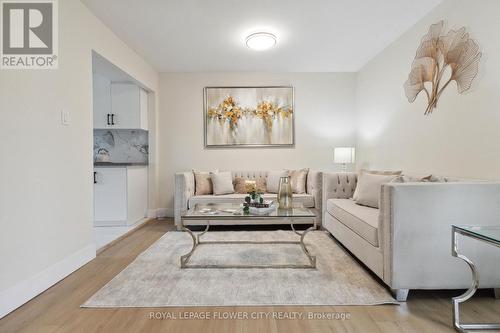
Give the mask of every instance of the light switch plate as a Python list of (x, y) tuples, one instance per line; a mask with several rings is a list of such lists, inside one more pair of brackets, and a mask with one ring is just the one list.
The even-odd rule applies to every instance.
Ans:
[(70, 115), (69, 111), (65, 110), (61, 110), (61, 121), (62, 125), (68, 126), (70, 123)]

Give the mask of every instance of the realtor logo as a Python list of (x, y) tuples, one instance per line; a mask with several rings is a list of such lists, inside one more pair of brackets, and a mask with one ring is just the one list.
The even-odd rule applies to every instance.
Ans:
[(1, 6), (1, 47), (0, 55), (1, 57), (0, 68), (5, 69), (57, 69), (58, 63), (57, 46), (58, 48), (57, 4), (56, 0), (43, 0), (20, 1), (4, 0), (0, 2)]

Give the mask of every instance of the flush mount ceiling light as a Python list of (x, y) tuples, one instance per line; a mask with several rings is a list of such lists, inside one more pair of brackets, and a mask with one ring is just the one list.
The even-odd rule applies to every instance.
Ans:
[(268, 49), (276, 45), (276, 36), (273, 34), (265, 32), (258, 32), (256, 33), (250, 34), (246, 39), (245, 41), (248, 48), (259, 51)]

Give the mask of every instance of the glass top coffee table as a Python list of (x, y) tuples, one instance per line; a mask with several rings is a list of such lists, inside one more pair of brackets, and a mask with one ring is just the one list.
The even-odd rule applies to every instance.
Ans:
[[(190, 252), (180, 257), (181, 268), (316, 268), (316, 257), (310, 254), (304, 242), (304, 238), (308, 232), (316, 229), (315, 216), (315, 212), (298, 203), (293, 205), (291, 209), (281, 209), (277, 208), (266, 214), (260, 214), (244, 213), (242, 204), (230, 203), (212, 203), (208, 204), (196, 204), (194, 208), (189, 209), (181, 214), (181, 229), (189, 234), (194, 242)], [(195, 265), (189, 263), (190, 258), (199, 245), (213, 245), (215, 244), (298, 244), (308, 259), (309, 264), (297, 264), (293, 263), (287, 264), (257, 265)], [(223, 225), (226, 224), (244, 224), (248, 225), (255, 224), (261, 224), (289, 224), (294, 233), (299, 237), (297, 241), (290, 241), (286, 240), (280, 241), (205, 241), (201, 239), (204, 234), (208, 232), (211, 224)], [(193, 225), (206, 226), (203, 232), (196, 234), (186, 227), (186, 221), (189, 221), (189, 225)], [(307, 223), (314, 225), (302, 232), (296, 231), (294, 225)]]
[(479, 274), (473, 262), (468, 258), (458, 252), (457, 238), (456, 235), (458, 234), (480, 241), (485, 242), (494, 246), (500, 247), (500, 226), (464, 226), (452, 225), (452, 256), (459, 258), (466, 262), (469, 266), (472, 272), (472, 283), (470, 288), (462, 295), (453, 298), (453, 320), (455, 329), (460, 332), (466, 332), (469, 330), (481, 330), (500, 329), (500, 323), (469, 323), (465, 324), (460, 322), (460, 310), (459, 305), (472, 297), (479, 287)]

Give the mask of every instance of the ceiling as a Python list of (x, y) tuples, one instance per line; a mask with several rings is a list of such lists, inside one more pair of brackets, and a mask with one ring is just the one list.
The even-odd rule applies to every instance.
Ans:
[[(82, 0), (95, 14), (123, 40), (158, 70), (162, 72), (229, 71), (274, 71), (317, 72), (356, 71), (397, 38), (437, 5), (441, 0), (232, 0), (150, 0), (146, 1), (128, 0)], [(250, 33), (262, 30), (276, 34), (278, 41), (277, 46), (267, 51), (252, 51), (245, 46), (244, 39)]]

